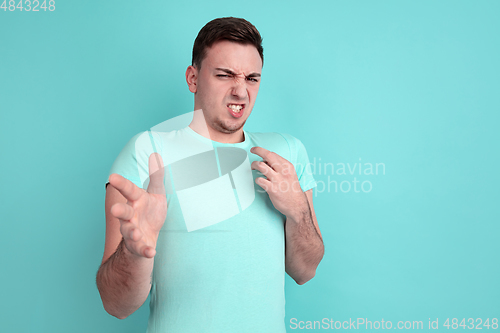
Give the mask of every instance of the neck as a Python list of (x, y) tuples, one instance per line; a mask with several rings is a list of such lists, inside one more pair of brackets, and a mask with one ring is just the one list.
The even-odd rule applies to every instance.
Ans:
[(194, 112), (193, 121), (188, 125), (192, 130), (205, 137), (213, 141), (221, 143), (239, 143), (245, 140), (243, 129), (242, 127), (237, 131), (233, 133), (224, 133), (216, 130), (207, 124), (201, 110), (198, 110)]

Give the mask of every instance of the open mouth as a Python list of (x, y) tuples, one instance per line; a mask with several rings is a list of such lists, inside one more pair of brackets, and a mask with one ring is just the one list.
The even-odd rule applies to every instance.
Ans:
[(229, 111), (233, 117), (238, 118), (242, 116), (243, 115), (243, 111), (245, 107), (245, 105), (243, 104), (231, 104), (233, 103), (229, 104), (228, 103), (227, 107)]

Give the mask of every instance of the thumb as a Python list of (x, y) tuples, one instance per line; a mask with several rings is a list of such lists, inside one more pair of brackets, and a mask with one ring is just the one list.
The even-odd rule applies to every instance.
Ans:
[(148, 166), (149, 164), (149, 175), (150, 181), (147, 190), (148, 193), (159, 194), (165, 195), (164, 176), (164, 169), (163, 160), (160, 154), (156, 153), (152, 153), (149, 157)]

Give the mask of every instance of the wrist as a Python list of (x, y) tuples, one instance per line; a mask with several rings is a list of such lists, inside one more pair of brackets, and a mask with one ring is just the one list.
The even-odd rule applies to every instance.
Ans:
[(296, 223), (300, 223), (304, 218), (304, 217), (309, 215), (310, 213), (310, 208), (306, 197), (305, 200), (298, 204), (293, 207), (288, 214), (285, 215), (287, 219), (292, 221)]

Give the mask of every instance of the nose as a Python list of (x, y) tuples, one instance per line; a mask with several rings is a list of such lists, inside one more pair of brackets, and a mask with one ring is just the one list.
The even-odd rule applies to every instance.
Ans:
[(232, 90), (232, 94), (234, 97), (238, 97), (239, 99), (243, 99), (247, 97), (247, 93), (246, 86), (245, 76), (241, 74), (234, 76), (234, 78)]

